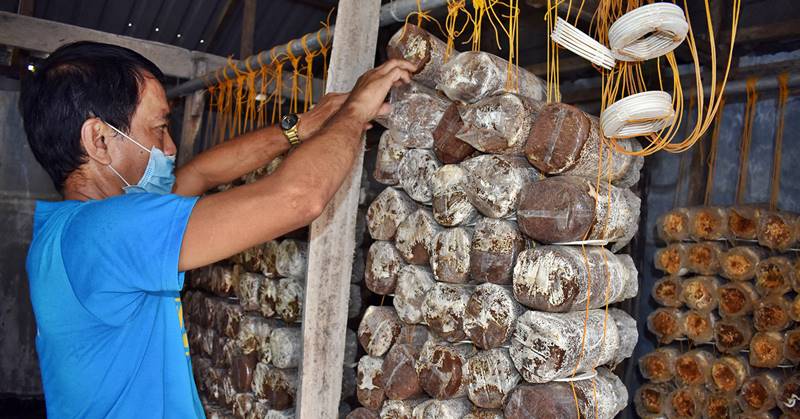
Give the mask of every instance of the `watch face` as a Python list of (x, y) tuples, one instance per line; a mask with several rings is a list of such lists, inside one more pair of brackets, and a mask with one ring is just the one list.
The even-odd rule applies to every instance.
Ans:
[(290, 114), (283, 117), (280, 124), (281, 125), (281, 129), (286, 130), (290, 129), (296, 125), (298, 121), (298, 116), (295, 114)]

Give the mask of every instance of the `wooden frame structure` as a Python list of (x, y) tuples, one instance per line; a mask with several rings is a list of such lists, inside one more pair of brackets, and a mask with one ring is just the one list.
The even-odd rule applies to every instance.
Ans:
[[(337, 418), (341, 392), (350, 281), (355, 247), (355, 233), (360, 184), (363, 166), (364, 137), (360, 141), (362, 151), (356, 159), (352, 172), (318, 219), (313, 222), (310, 228), (308, 270), (303, 318), (303, 354), (299, 377), (299, 387), (296, 411), (299, 418)], [(327, 88), (330, 92), (346, 92), (352, 89), (360, 75), (374, 66), (381, 0), (340, 0), (337, 13), (337, 35), (334, 39)]]

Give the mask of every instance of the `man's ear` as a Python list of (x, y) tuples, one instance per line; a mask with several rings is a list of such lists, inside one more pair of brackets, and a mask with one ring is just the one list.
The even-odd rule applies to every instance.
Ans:
[(109, 130), (107, 130), (105, 124), (98, 118), (89, 118), (83, 124), (81, 130), (81, 143), (89, 158), (102, 165), (107, 165), (111, 164), (111, 156), (108, 147), (111, 138), (107, 135)]

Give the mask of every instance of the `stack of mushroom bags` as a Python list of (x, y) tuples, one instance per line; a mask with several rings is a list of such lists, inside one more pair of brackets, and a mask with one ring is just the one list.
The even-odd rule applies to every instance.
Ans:
[(800, 302), (797, 270), (798, 260), (791, 249), (797, 245), (799, 227), (797, 215), (753, 206), (738, 206), (727, 208), (709, 206), (675, 209), (661, 216), (657, 224), (660, 237), (666, 244), (655, 253), (655, 267), (665, 274), (653, 287), (652, 298), (661, 306), (647, 317), (648, 328), (662, 346), (639, 359), (640, 372), (648, 382), (636, 394), (636, 411), (643, 417), (746, 417), (772, 418), (781, 411), (787, 417), (800, 418), (800, 375), (794, 374), (800, 359), (800, 330), (794, 323), (800, 320)]
[[(637, 182), (642, 159), (605, 149), (601, 163), (598, 119), (566, 104), (544, 102), (544, 82), (520, 68), (515, 82), (507, 83), (508, 62), (484, 52), (464, 52), (445, 59), (445, 44), (419, 27), (407, 25), (389, 41), (389, 58), (401, 57), (419, 65), (411, 83), (391, 91), (392, 112), (381, 123), (387, 127), (379, 143), (374, 178), (387, 186), (367, 209), (367, 226), (373, 241), (367, 255), (364, 284), (373, 293), (386, 296), (386, 305), (367, 307), (358, 328), (358, 340), (366, 353), (357, 364), (357, 399), (362, 406), (351, 413), (350, 418), (552, 418), (586, 416), (611, 419), (628, 404), (628, 392), (611, 368), (632, 354), (637, 338), (636, 322), (626, 312), (606, 306), (637, 295), (637, 271), (629, 255), (616, 254), (602, 245), (611, 243), (613, 251), (624, 247), (637, 230), (640, 200), (627, 188)], [(634, 151), (640, 146), (633, 141), (620, 141), (621, 146)]]
[[(188, 289), (183, 298), (186, 327), (195, 379), (208, 418), (293, 418), (299, 366), (302, 352), (302, 318), (307, 261), (307, 242), (292, 237), (266, 242), (222, 262), (190, 272)], [(355, 331), (348, 330), (343, 382), (342, 399), (352, 398), (355, 392), (355, 366), (357, 351)], [(236, 183), (249, 183), (271, 173), (280, 162), (280, 158), (269, 165), (246, 176)], [(360, 309), (360, 287), (351, 284), (350, 318), (358, 317)], [(364, 273), (356, 271), (354, 278), (361, 279)], [(343, 405), (342, 410), (346, 413), (350, 409)], [(227, 185), (219, 189), (224, 190), (232, 185)]]

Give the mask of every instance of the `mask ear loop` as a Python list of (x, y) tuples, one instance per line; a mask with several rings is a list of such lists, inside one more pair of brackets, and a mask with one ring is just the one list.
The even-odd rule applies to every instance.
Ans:
[(115, 175), (125, 183), (126, 187), (128, 187), (132, 186), (117, 170), (113, 168), (113, 166), (109, 163), (107, 166)]
[[(116, 132), (132, 142), (142, 149), (148, 153), (152, 154), (152, 152), (131, 137), (126, 134), (114, 126), (107, 122), (103, 121), (104, 123)], [(133, 186), (113, 167), (110, 162), (107, 166), (112, 172), (124, 182), (127, 187)]]
[(141, 144), (126, 134), (109, 123), (105, 121), (102, 121), (119, 134), (129, 140), (148, 153), (152, 152), (149, 150)]

